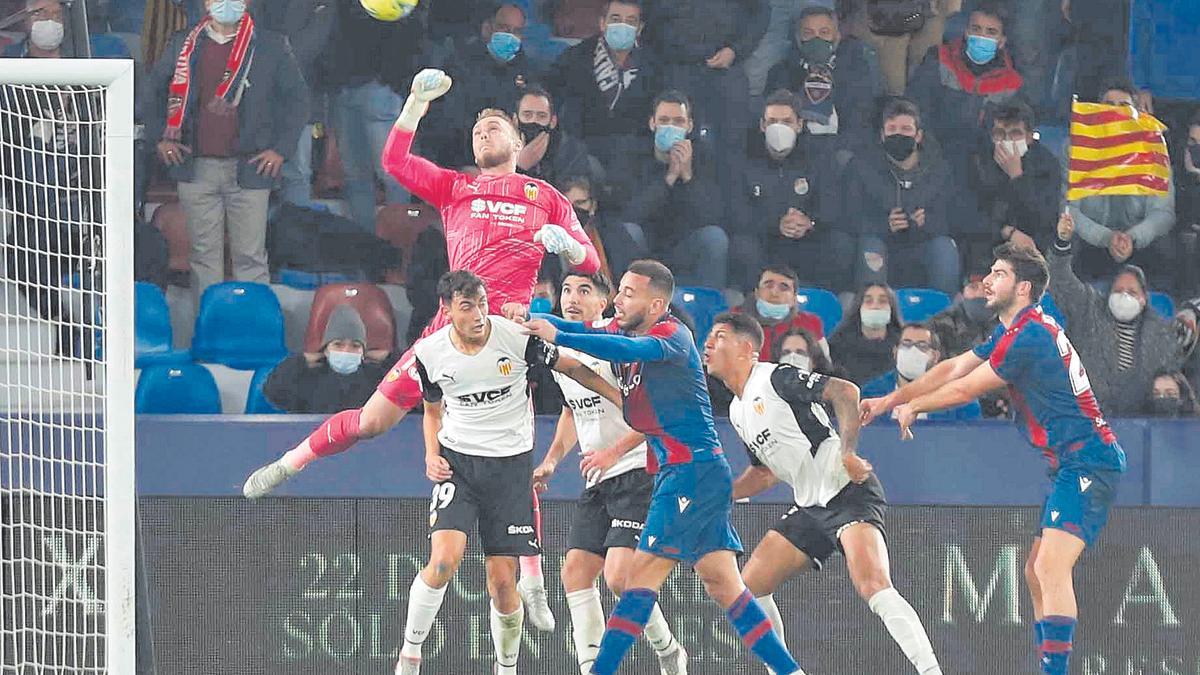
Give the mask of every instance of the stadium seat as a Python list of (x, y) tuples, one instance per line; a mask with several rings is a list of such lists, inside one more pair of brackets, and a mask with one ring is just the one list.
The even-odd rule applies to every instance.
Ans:
[(715, 289), (704, 287), (681, 287), (676, 289), (673, 299), (673, 304), (682, 308), (693, 318), (696, 328), (694, 339), (698, 345), (702, 345), (712, 325), (713, 319), (728, 308), (722, 293)]
[(264, 385), (270, 373), (274, 370), (275, 366), (258, 368), (251, 379), (245, 409), (245, 414), (282, 414), (286, 412), (274, 406), (266, 397), (263, 392)]
[(396, 337), (395, 318), (392, 305), (386, 293), (378, 286), (368, 283), (329, 284), (318, 289), (313, 300), (304, 342), (304, 352), (315, 352), (320, 349), (324, 332), (331, 313), (339, 304), (349, 304), (358, 312), (366, 328), (367, 336), (367, 349), (372, 350), (382, 350), (390, 352), (396, 348)]
[(378, 210), (376, 220), (376, 234), (403, 252), (401, 269), (389, 272), (387, 282), (405, 284), (407, 270), (412, 260), (414, 246), (420, 233), (429, 227), (439, 227), (441, 223), (440, 215), (436, 209), (426, 204), (389, 204)]
[(192, 354), (196, 361), (222, 364), (234, 369), (251, 370), (276, 363), (286, 356), (284, 317), (277, 298), (267, 285), (250, 282), (225, 282), (209, 287), (203, 294), (197, 315), (192, 345)]
[(827, 336), (832, 335), (842, 318), (843, 310), (840, 302), (835, 294), (830, 291), (820, 288), (798, 288), (797, 293), (798, 309), (816, 314), (821, 319), (824, 333)]
[(135, 391), (135, 411), (140, 414), (219, 414), (221, 410), (220, 394), (212, 376), (204, 366), (192, 363), (171, 365), (158, 365), (142, 370)]
[(1162, 316), (1168, 319), (1174, 318), (1175, 312), (1175, 304), (1172, 298), (1167, 293), (1157, 292), (1150, 292), (1149, 301), (1150, 306)]
[(170, 313), (166, 298), (161, 289), (153, 284), (137, 281), (135, 291), (135, 368), (146, 368), (153, 365), (175, 364), (191, 361), (191, 356), (187, 350), (174, 350)]
[(897, 290), (900, 315), (905, 323), (925, 322), (939, 312), (949, 307), (952, 303), (951, 297), (940, 291), (924, 288), (902, 288)]

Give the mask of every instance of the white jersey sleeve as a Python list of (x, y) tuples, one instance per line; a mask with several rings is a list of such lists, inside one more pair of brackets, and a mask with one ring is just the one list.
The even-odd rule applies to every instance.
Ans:
[(452, 343), (451, 336), (452, 326), (446, 326), (422, 340), (414, 347), (425, 401), (444, 403), (443, 422), (438, 438), (443, 446), (467, 455), (505, 457), (533, 451), (533, 411), (527, 379), (528, 370), (534, 362), (552, 366), (557, 359), (557, 349), (537, 338), (524, 335), (519, 325), (498, 316), (490, 316), (491, 332), (485, 347), (473, 354), (464, 354)]
[[(612, 402), (560, 372), (553, 372), (564, 397), (564, 404), (571, 410), (576, 428), (581, 451), (586, 454), (610, 447), (632, 431), (624, 419), (622, 411)], [(611, 467), (598, 476), (589, 476), (586, 484), (589, 488), (603, 481), (632, 471), (645, 469), (647, 446), (643, 442), (626, 453)], [(558, 347), (560, 353), (576, 359), (598, 374), (614, 387), (618, 386), (617, 379), (609, 362), (571, 349)]]
[(797, 506), (825, 506), (850, 480), (841, 460), (840, 440), (822, 403), (825, 376), (774, 363), (760, 363), (755, 365), (740, 397), (735, 397), (730, 406), (730, 421), (746, 445), (753, 464), (766, 466), (780, 479), (792, 487)]

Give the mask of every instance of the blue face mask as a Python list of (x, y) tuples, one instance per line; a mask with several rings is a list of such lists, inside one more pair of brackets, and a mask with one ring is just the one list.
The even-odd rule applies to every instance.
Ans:
[(788, 305), (771, 303), (761, 299), (756, 299), (756, 309), (759, 315), (766, 319), (778, 321), (786, 318), (792, 308)]
[(532, 299), (529, 309), (531, 314), (535, 313), (548, 314), (552, 312), (553, 308), (552, 302), (549, 298), (543, 297), (537, 297)]
[(363, 358), (362, 354), (351, 352), (339, 351), (331, 349), (327, 351), (327, 360), (330, 367), (334, 372), (343, 375), (353, 374), (360, 368)]
[(238, 23), (246, 12), (246, 5), (244, 0), (215, 0), (209, 9), (209, 13), (213, 20), (224, 25), (232, 25)]
[(521, 38), (511, 33), (498, 31), (493, 33), (488, 43), (488, 49), (491, 54), (500, 61), (507, 62), (511, 61), (517, 54), (520, 50), (521, 44)]
[(996, 39), (975, 35), (967, 35), (966, 53), (972, 62), (978, 65), (982, 65), (991, 62), (996, 56), (998, 49), (998, 42)]
[(607, 25), (605, 32), (605, 41), (610, 48), (616, 51), (627, 51), (633, 48), (636, 42), (637, 34), (637, 30), (634, 26), (624, 23), (611, 23)]
[(671, 125), (660, 125), (656, 127), (654, 140), (656, 149), (662, 153), (668, 153), (675, 144), (685, 139), (687, 132), (684, 128)]

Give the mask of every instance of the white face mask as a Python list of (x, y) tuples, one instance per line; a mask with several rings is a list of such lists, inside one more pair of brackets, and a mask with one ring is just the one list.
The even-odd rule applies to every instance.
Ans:
[(811, 371), (811, 359), (807, 354), (797, 353), (789, 353), (784, 355), (780, 359), (780, 363), (791, 365), (803, 371)]
[(1112, 314), (1118, 321), (1127, 322), (1132, 321), (1138, 317), (1143, 310), (1142, 305), (1138, 298), (1129, 293), (1121, 292), (1115, 292), (1110, 294), (1108, 301), (1108, 306)]
[(1006, 150), (1011, 153), (1016, 153), (1019, 157), (1024, 157), (1028, 151), (1028, 143), (1025, 139), (1015, 141), (1009, 140), (999, 141), (1000, 145)]
[(62, 43), (64, 36), (64, 26), (61, 22), (53, 20), (40, 20), (32, 23), (29, 38), (32, 44), (40, 50), (49, 51), (57, 49)]
[(928, 368), (930, 357), (915, 346), (897, 348), (896, 369), (901, 376), (910, 381), (915, 380), (925, 373)]
[(767, 126), (765, 130), (765, 139), (767, 147), (773, 152), (782, 154), (789, 152), (794, 148), (797, 138), (797, 132), (789, 125), (782, 123), (774, 123)]
[(891, 311), (889, 308), (869, 309), (864, 306), (860, 310), (860, 318), (863, 326), (869, 328), (881, 328), (887, 326), (891, 317)]

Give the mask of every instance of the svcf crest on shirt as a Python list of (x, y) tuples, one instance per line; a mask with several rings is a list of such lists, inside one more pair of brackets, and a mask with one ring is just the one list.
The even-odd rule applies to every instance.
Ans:
[(532, 182), (527, 182), (524, 186), (524, 192), (525, 198), (529, 201), (536, 201), (539, 191), (538, 185)]
[(765, 404), (762, 397), (756, 397), (753, 401), (753, 409), (757, 415), (762, 415), (765, 413)]
[(392, 368), (388, 373), (385, 379), (386, 382), (393, 382), (400, 378), (400, 370), (397, 368)]
[(506, 376), (511, 375), (512, 369), (512, 361), (507, 357), (501, 357), (497, 362), (498, 369), (501, 375)]

